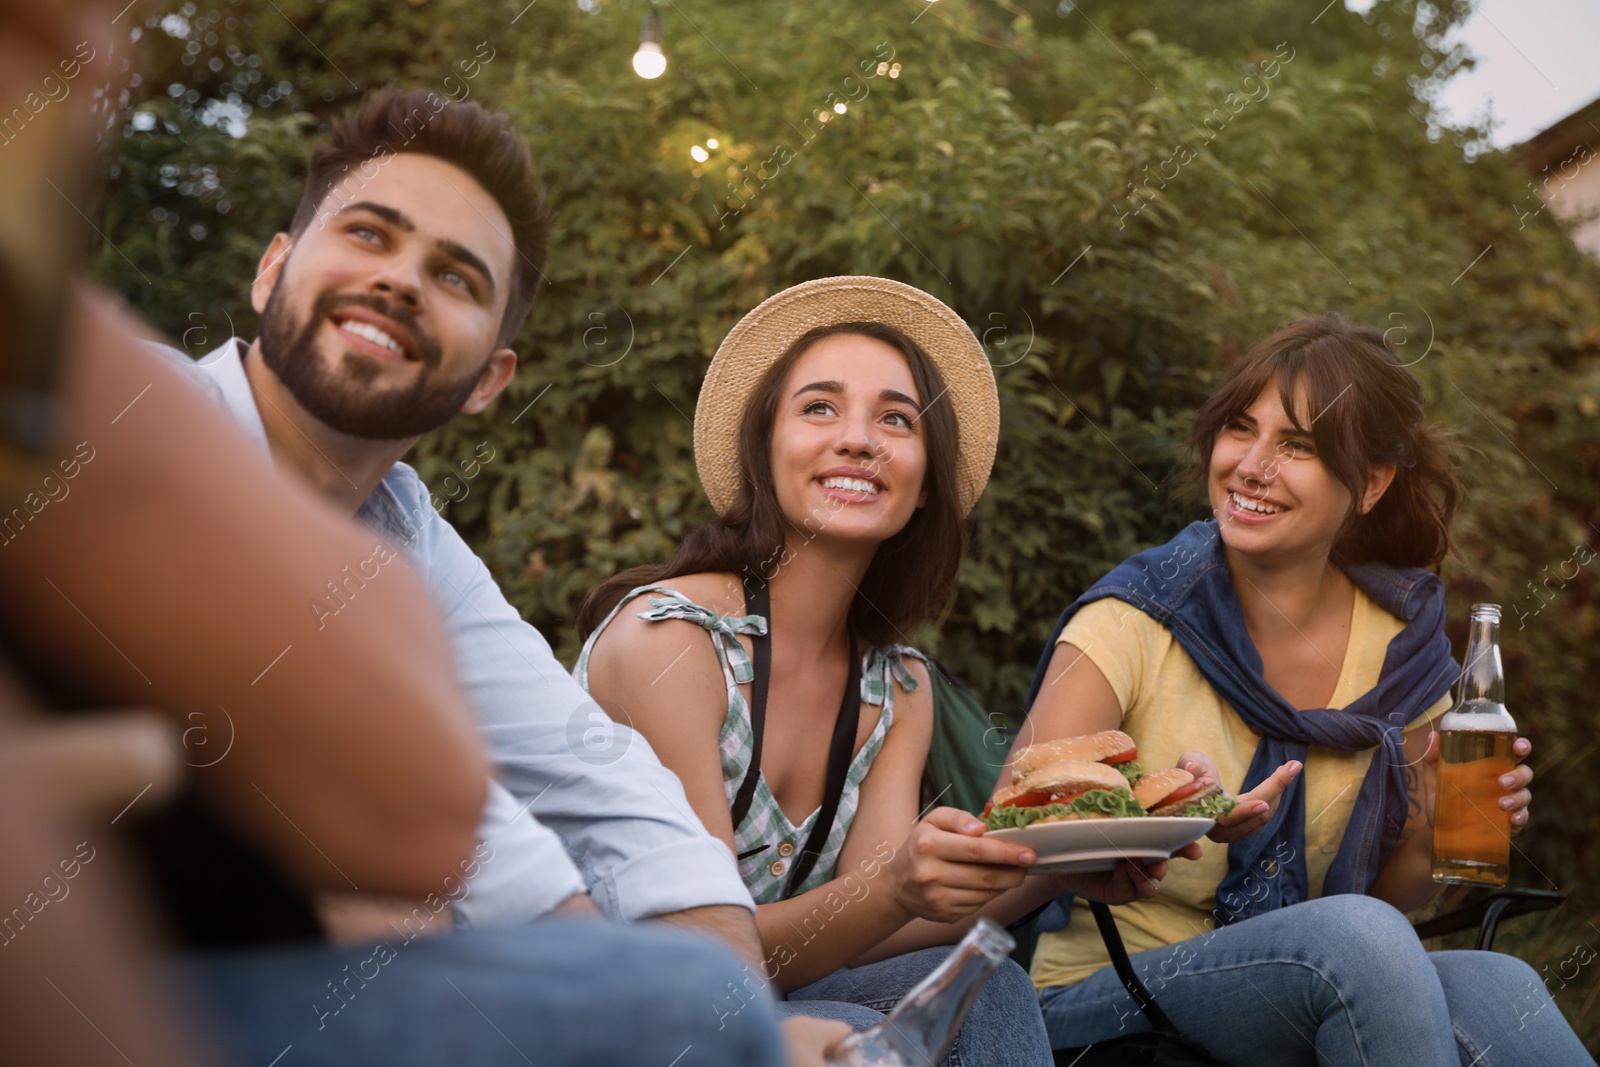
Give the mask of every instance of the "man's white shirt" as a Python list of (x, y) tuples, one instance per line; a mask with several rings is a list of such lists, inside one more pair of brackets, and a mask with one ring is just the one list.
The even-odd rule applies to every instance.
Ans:
[[(396, 463), (356, 516), (398, 548), (429, 588), (447, 629), (462, 689), (473, 709), (496, 772), (479, 829), (478, 871), (452, 906), (459, 923), (475, 925), (536, 919), (571, 895), (587, 890), (607, 915), (630, 921), (701, 906), (734, 905), (755, 911), (728, 847), (707, 832), (692, 811), (679, 779), (661, 764), (643, 736), (609, 718), (557, 661), (544, 637), (508, 603), (482, 562), (431, 505), (429, 491), (409, 464)], [(249, 344), (235, 337), (197, 362), (178, 349), (157, 346), (231, 416), (243, 433), (270, 456), (266, 431), (242, 361)], [(341, 575), (327, 596), (306, 606), (325, 625), (336, 625), (341, 606), (359, 598), (360, 585), (377, 577)]]

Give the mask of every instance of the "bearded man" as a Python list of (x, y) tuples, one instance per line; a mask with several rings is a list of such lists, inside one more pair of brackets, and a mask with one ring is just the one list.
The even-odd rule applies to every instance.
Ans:
[[(438, 974), (408, 963), (405, 946), (426, 927), (521, 924), (551, 916), (656, 919), (712, 934), (753, 964), (760, 958), (753, 904), (728, 850), (698, 823), (676, 777), (663, 768), (643, 738), (605, 716), (554, 658), (546, 641), (508, 604), (483, 565), (436, 509), (416, 472), (400, 460), (420, 436), (461, 414), (480, 414), (510, 383), (518, 360), (512, 345), (532, 304), (546, 254), (549, 221), (530, 155), (503, 115), (424, 93), (389, 89), (333, 125), (331, 140), (313, 151), (307, 183), (289, 231), (271, 239), (249, 291), (262, 323), (256, 341), (233, 338), (196, 362), (168, 349), (280, 469), (308, 482), (375, 532), (372, 553), (332, 576), (307, 608), (325, 629), (339, 626), (339, 611), (377, 581), (398, 550), (427, 582), (444, 620), (460, 678), (496, 768), (473, 862), (433, 903), (405, 908), (384, 948), (340, 972), (314, 974), (299, 963), (276, 972), (224, 960), (200, 971), (201, 983), (232, 991), (249, 1052), (271, 1058), (286, 1042), (339, 1055), (330, 1036), (395, 1025), (371, 1003)], [(553, 947), (527, 966), (526, 1011), (547, 1019), (537, 1052), (556, 1062), (667, 1062), (687, 1049), (665, 1049), (665, 1018), (704, 987), (693, 968), (679, 972), (672, 948), (646, 940), (605, 960), (584, 959), (580, 937), (565, 954)], [(762, 994), (744, 1040), (690, 1038), (688, 1062), (733, 1063), (760, 1044), (773, 1008)], [(794, 1063), (817, 1062), (823, 1040), (845, 1032), (838, 1025), (799, 1020), (783, 1024)], [(232, 908), (208, 929), (190, 929), (192, 943), (250, 944), (249, 918)], [(733, 1021), (716, 1007), (737, 986), (759, 986), (748, 966), (735, 983), (720, 980), (691, 1025), (711, 1030)], [(591, 1020), (580, 999), (623, 974), (604, 1006), (631, 1023), (619, 1028)], [(297, 930), (278, 923), (273, 936), (320, 937), (317, 910), (276, 908), (303, 921)], [(306, 987), (293, 1033), (278, 1016), (285, 982)], [(475, 974), (483, 941), (468, 936), (456, 963)], [(488, 963), (506, 972), (518, 971), (516, 951), (501, 951)], [(197, 900), (190, 917), (218, 912)], [(456, 993), (444, 986), (439, 996), (460, 1008)]]

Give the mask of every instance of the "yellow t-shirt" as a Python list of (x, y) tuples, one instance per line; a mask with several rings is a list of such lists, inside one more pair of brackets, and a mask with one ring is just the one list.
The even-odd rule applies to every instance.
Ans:
[[(1185, 750), (1203, 751), (1216, 762), (1224, 788), (1238, 794), (1260, 738), (1210, 687), (1186, 651), (1173, 638), (1170, 631), (1142, 612), (1112, 597), (1081, 608), (1058, 640), (1078, 646), (1106, 677), (1124, 710), (1120, 728), (1135, 738), (1141, 763), (1149, 770), (1173, 766)], [(1117, 908), (1118, 927), (1130, 954), (1187, 939), (1211, 930), (1216, 888), (1227, 873), (1227, 846), (1202, 838), (1202, 860), (1173, 860), (1158, 896)], [(1371, 750), (1352, 752), (1311, 745), (1302, 772), (1306, 794), (1306, 861), (1310, 896), (1319, 896), (1373, 754)], [(1405, 625), (1357, 589), (1344, 662), (1329, 707), (1343, 708), (1376, 685), (1389, 643)], [(1080, 900), (1068, 928), (1041, 936), (1030, 972), (1037, 988), (1070, 985), (1083, 980), (1110, 962), (1086, 904)], [(1426, 713), (1430, 722), (1450, 707), (1448, 693)]]

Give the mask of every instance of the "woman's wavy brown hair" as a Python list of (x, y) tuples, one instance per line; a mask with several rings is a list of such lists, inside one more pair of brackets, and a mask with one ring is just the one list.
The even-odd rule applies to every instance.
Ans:
[[(1275, 383), (1284, 408), (1296, 428), (1312, 438), (1323, 465), (1349, 490), (1353, 502), (1362, 500), (1369, 475), (1379, 464), (1394, 463), (1395, 479), (1371, 511), (1363, 515), (1353, 506), (1335, 542), (1330, 558), (1341, 564), (1379, 562), (1398, 567), (1435, 568), (1452, 548), (1451, 526), (1461, 487), (1442, 431), (1425, 421), (1422, 388), (1375, 329), (1353, 325), (1332, 312), (1294, 322), (1255, 345), (1225, 383), (1201, 406), (1187, 443), (1199, 460), (1184, 479), (1184, 496), (1205, 501), (1210, 459), (1217, 436), (1230, 420), (1247, 410), (1265, 388)], [(1295, 409), (1294, 394), (1303, 385), (1308, 412)]]
[(811, 532), (792, 523), (780, 508), (771, 473), (771, 444), (781, 392), (794, 363), (816, 342), (831, 335), (854, 334), (879, 340), (898, 350), (905, 357), (919, 396), (928, 399), (918, 420), (923, 427), (927, 461), (923, 484), (928, 498), (901, 530), (880, 545), (851, 605), (849, 621), (856, 635), (874, 647), (906, 642), (912, 629), (938, 616), (950, 599), (965, 544), (965, 519), (958, 501), (958, 424), (951, 404), (936, 402), (945, 392), (945, 381), (934, 363), (912, 338), (885, 324), (856, 322), (816, 328), (803, 335), (766, 371), (746, 407), (739, 433), (740, 489), (728, 512), (687, 536), (670, 562), (633, 567), (606, 580), (587, 597), (577, 619), (580, 637), (586, 639), (631, 589), (694, 573), (731, 572), (749, 580), (771, 580), (793, 535), (804, 538)]

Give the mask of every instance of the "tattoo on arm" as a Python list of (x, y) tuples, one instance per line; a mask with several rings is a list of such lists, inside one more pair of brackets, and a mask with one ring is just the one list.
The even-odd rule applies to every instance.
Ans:
[(1432, 812), (1428, 794), (1429, 786), (1420, 761), (1406, 766), (1406, 786), (1408, 810), (1406, 823), (1400, 837), (1401, 842), (1407, 841), (1419, 831), (1431, 827)]

